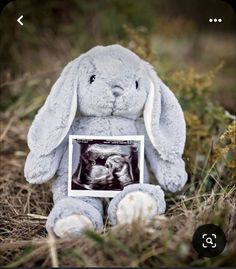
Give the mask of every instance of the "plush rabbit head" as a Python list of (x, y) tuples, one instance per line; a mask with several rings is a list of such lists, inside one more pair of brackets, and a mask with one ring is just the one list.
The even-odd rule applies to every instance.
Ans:
[(77, 110), (81, 117), (86, 116), (106, 117), (107, 116), (117, 116), (126, 118), (135, 119), (143, 115), (147, 133), (153, 145), (164, 160), (170, 160), (182, 155), (185, 141), (185, 123), (182, 111), (175, 97), (159, 78), (151, 66), (129, 50), (119, 45), (105, 46), (107, 47), (99, 46), (95, 47), (71, 62), (65, 67), (59, 78), (53, 86), (51, 91), (44, 105), (40, 110), (35, 119), (28, 134), (28, 141), (30, 149), (37, 155), (46, 155), (50, 153), (59, 146), (67, 134), (75, 117)]

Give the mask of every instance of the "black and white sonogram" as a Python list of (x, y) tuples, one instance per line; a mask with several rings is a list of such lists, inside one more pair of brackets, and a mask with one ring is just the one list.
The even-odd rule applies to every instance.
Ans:
[[(69, 190), (69, 195), (71, 194), (95, 196), (114, 196), (114, 192), (121, 191), (126, 186), (130, 184), (143, 183), (143, 136), (121, 137), (91, 137), (71, 136), (71, 142), (72, 146), (70, 154), (71, 171), (70, 175), (71, 179), (71, 188), (72, 194)], [(97, 193), (93, 193), (90, 191), (98, 191)]]

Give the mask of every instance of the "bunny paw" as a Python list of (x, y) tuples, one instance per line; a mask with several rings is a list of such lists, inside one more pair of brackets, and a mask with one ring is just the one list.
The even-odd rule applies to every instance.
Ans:
[(108, 214), (110, 221), (113, 225), (117, 223), (120, 224), (131, 223), (135, 220), (143, 220), (141, 221), (149, 220), (155, 216), (155, 215), (164, 213), (165, 209), (165, 205), (164, 194), (160, 187), (148, 184), (133, 184), (125, 187), (123, 191), (114, 197), (109, 206), (108, 210)]
[(53, 229), (55, 234), (59, 237), (62, 238), (74, 237), (80, 234), (85, 230), (89, 229), (93, 229), (93, 225), (90, 219), (84, 215), (74, 214), (58, 220), (57, 220), (55, 224)]
[(154, 198), (152, 198), (149, 194), (141, 192), (142, 191), (136, 191), (128, 194), (120, 201), (118, 205), (116, 215), (117, 213), (117, 222), (120, 224), (131, 223), (135, 220), (139, 219), (144, 220), (148, 218), (150, 216), (154, 216), (157, 211), (157, 203)]

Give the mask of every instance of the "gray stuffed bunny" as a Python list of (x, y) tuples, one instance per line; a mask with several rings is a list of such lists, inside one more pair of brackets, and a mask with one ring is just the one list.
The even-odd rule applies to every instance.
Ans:
[[(48, 217), (46, 228), (61, 238), (79, 235), (85, 228), (101, 229), (103, 225), (103, 204), (101, 198), (85, 197), (68, 197), (67, 191), (68, 169), (68, 135), (116, 136), (145, 135), (145, 162), (148, 162), (153, 173), (160, 186), (148, 184), (149, 178), (146, 163), (144, 165), (144, 184), (132, 184), (126, 187), (110, 201), (107, 214), (112, 225), (132, 222), (136, 218), (147, 220), (158, 214), (163, 214), (166, 207), (163, 190), (174, 192), (181, 190), (187, 179), (184, 162), (182, 156), (185, 143), (185, 122), (182, 110), (175, 96), (157, 75), (152, 66), (127, 49), (119, 45), (112, 45), (108, 46), (97, 46), (67, 64), (52, 89), (45, 103), (39, 111), (34, 120), (28, 134), (28, 144), (30, 151), (25, 164), (25, 176), (28, 182), (40, 184), (46, 182), (56, 174), (57, 178), (52, 183), (54, 206)], [(79, 116), (75, 117), (77, 111)]]

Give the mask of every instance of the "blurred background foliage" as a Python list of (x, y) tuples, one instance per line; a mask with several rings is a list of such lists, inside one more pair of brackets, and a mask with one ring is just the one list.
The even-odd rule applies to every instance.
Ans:
[[(1, 57), (0, 108), (2, 115), (10, 118), (14, 117), (18, 121), (31, 120), (44, 101), (52, 84), (65, 64), (71, 59), (92, 47), (99, 44), (105, 45), (115, 43), (119, 43), (129, 48), (153, 64), (161, 77), (174, 92), (182, 105), (185, 114), (187, 125), (187, 141), (185, 153), (185, 157), (192, 182), (201, 177), (211, 168), (215, 171), (210, 176), (220, 178), (226, 176), (225, 183), (235, 179), (235, 129), (234, 116), (236, 108), (235, 84), (236, 86), (235, 70), (236, 58), (234, 25), (235, 27), (235, 16), (231, 7), (222, 0), (210, 0), (204, 1), (194, 0), (168, 1), (142, 0), (137, 1), (131, 0), (76, 0), (60, 1), (56, 0), (44, 1), (31, 0), (21, 1), (16, 0), (8, 4), (1, 13), (0, 30), (1, 41), (0, 45)], [(209, 23), (209, 18), (223, 18), (223, 23)], [(23, 14), (24, 27), (16, 23), (16, 19)]]

